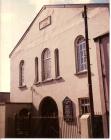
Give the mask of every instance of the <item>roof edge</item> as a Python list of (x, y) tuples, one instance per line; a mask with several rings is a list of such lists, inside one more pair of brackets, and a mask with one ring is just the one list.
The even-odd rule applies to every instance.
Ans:
[(36, 19), (42, 11), (43, 10), (45, 9), (45, 6), (43, 6), (35, 17), (26, 30), (22, 36), (19, 40), (17, 44), (16, 44), (14, 48), (9, 55), (9, 59), (12, 55), (12, 54), (21, 42), (23, 40), (27, 33), (30, 29), (34, 23)]
[(56, 4), (44, 5), (45, 7), (49, 8), (56, 7), (54, 8), (58, 7), (56, 8), (66, 7), (73, 6), (71, 7), (75, 6), (73, 7), (77, 6), (81, 6), (85, 5), (92, 6), (97, 6), (95, 5), (99, 6), (97, 5), (102, 6), (108, 6), (109, 5), (108, 1), (107, 3), (88, 3), (74, 4)]
[(84, 5), (93, 6), (100, 6), (104, 7), (104, 6), (108, 7), (109, 5), (109, 3), (84, 3), (82, 4), (56, 4), (52, 5), (54, 4), (48, 5), (43, 5), (41, 9), (40, 10), (31, 23), (26, 30), (22, 36), (19, 40), (17, 44), (16, 44), (14, 48), (9, 55), (9, 57), (10, 59), (12, 55), (15, 50), (19, 45), (21, 42), (25, 37), (30, 29), (34, 23), (36, 19), (45, 8), (66, 8), (70, 7), (68, 8), (75, 6), (73, 7), (78, 6), (79, 6), (79, 7)]
[(10, 92), (0, 92), (0, 94), (10, 94)]
[(32, 102), (12, 102), (8, 101), (10, 102), (6, 102), (6, 104), (31, 104), (32, 106)]
[(95, 42), (99, 40), (97, 39), (99, 39), (106, 36), (110, 35), (109, 31), (105, 33), (98, 36), (92, 39), (95, 41)]

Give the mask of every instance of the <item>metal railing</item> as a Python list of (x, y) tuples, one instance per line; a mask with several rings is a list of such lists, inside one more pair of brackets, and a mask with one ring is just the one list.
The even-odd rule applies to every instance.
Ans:
[[(66, 122), (63, 117), (43, 117), (32, 116), (28, 117), (18, 117), (8, 118), (6, 124), (7, 122), (6, 129), (6, 137), (13, 138), (81, 138), (81, 132), (80, 126), (79, 119), (73, 122)], [(102, 116), (102, 115), (98, 113), (95, 113), (98, 115), (95, 115), (94, 127), (95, 131), (95, 137), (98, 138), (102, 138), (103, 136)]]
[(80, 136), (79, 125), (77, 124), (72, 123), (74, 122), (65, 122), (63, 117), (58, 117), (60, 118), (54, 117), (40, 117), (33, 116), (33, 117), (29, 118), (31, 117), (18, 118), (20, 117), (15, 118), (15, 137), (27, 137), (44, 138), (52, 138), (50, 137), (55, 138), (80, 138)]

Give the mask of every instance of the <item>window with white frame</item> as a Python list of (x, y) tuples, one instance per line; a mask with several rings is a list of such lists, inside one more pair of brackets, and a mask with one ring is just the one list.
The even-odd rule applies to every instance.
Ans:
[(75, 47), (76, 53), (76, 69), (77, 73), (82, 72), (87, 70), (87, 61), (86, 48), (86, 44), (85, 40), (83, 36), (79, 36), (79, 38), (78, 36), (75, 42), (75, 45), (76, 49)]
[(80, 98), (78, 99), (79, 103), (79, 116), (81, 116), (86, 113), (90, 113), (90, 107), (89, 98), (87, 97), (82, 97), (84, 98)]
[(21, 60), (20, 64), (19, 65), (19, 86), (24, 86), (25, 85), (24, 80), (24, 60)]
[(51, 78), (51, 56), (50, 51), (47, 47), (42, 53), (42, 78), (43, 82), (45, 80), (47, 80)]

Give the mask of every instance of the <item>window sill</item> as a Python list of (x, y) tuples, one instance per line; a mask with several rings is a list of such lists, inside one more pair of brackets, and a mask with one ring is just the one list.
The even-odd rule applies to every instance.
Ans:
[(88, 71), (87, 70), (83, 70), (85, 71), (78, 72), (73, 75), (80, 75), (87, 74)]
[(42, 83), (41, 82), (34, 82), (34, 85), (38, 85)]
[(40, 83), (45, 83), (53, 81), (53, 79), (51, 78), (49, 79), (44, 80)]
[(61, 80), (63, 78), (60, 76), (57, 77), (56, 76), (54, 80)]
[(63, 78), (59, 76), (54, 79), (52, 78), (44, 80), (45, 81), (37, 82), (33, 83), (33, 85), (39, 86), (44, 84), (51, 83), (49, 82), (54, 83), (56, 81), (58, 81), (62, 79)]
[(21, 88), (26, 88), (26, 85), (19, 85), (19, 88), (23, 89)]

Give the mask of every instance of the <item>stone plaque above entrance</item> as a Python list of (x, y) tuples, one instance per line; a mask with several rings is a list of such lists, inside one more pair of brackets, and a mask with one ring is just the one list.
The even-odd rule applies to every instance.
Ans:
[(41, 30), (50, 25), (51, 23), (51, 16), (49, 16), (40, 22), (39, 23), (39, 29)]

